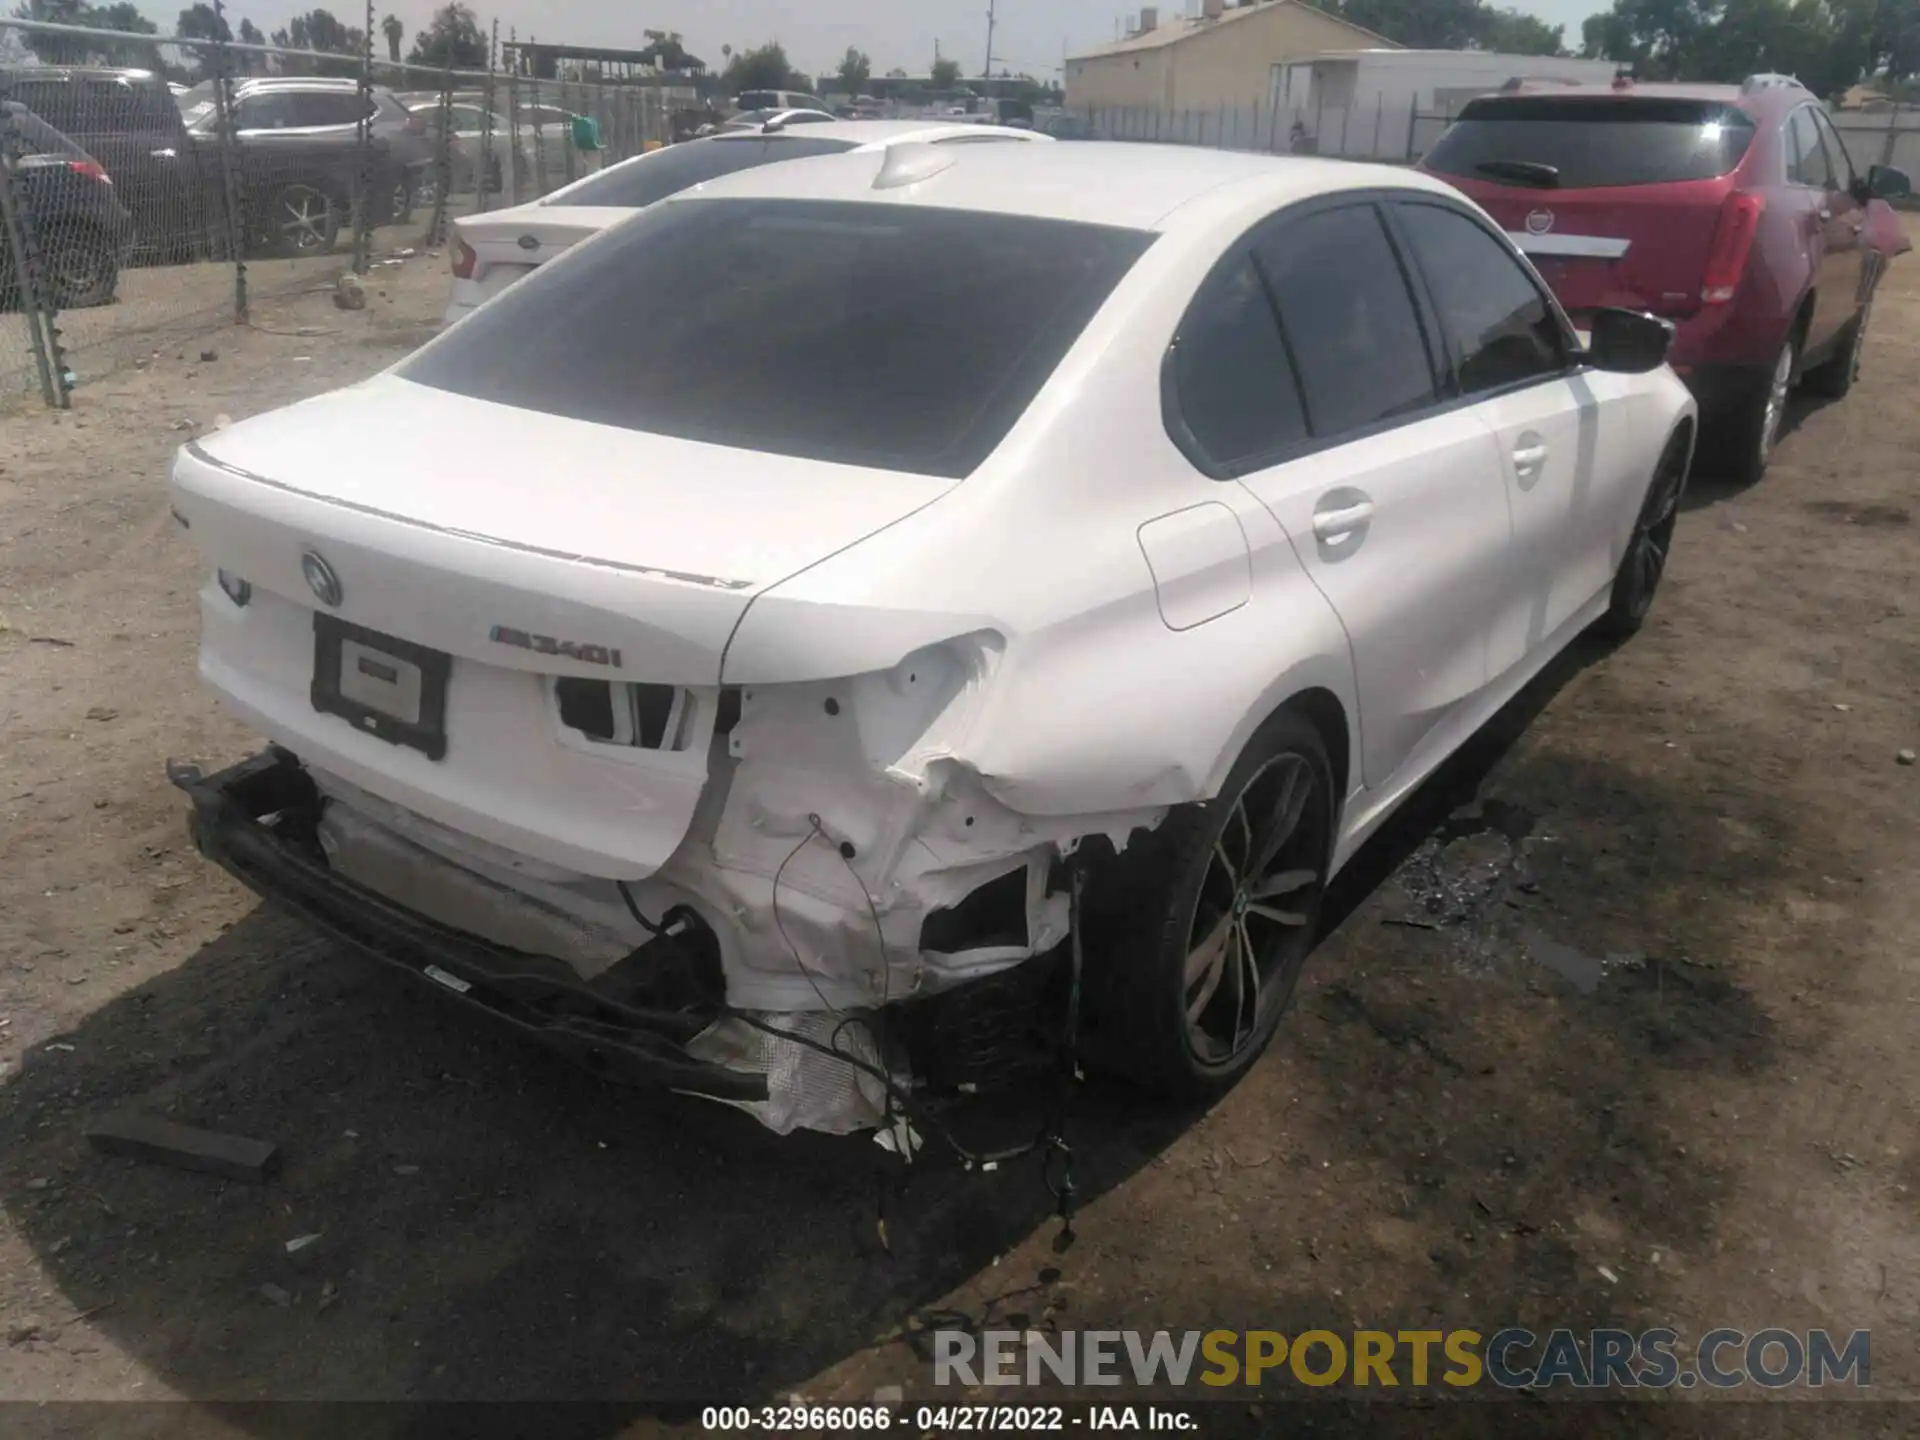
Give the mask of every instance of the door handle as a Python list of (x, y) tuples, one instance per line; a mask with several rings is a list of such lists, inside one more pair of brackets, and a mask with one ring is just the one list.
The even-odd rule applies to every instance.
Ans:
[(1519, 446), (1512, 451), (1512, 458), (1517, 473), (1524, 475), (1538, 470), (1544, 465), (1548, 452), (1545, 443), (1533, 443)]
[(1365, 526), (1373, 516), (1375, 505), (1369, 500), (1364, 500), (1336, 508), (1315, 511), (1312, 528), (1318, 539), (1331, 543)]
[(1822, 222), (1830, 221), (1832, 217), (1832, 213), (1830, 209), (1823, 206), (1816, 211), (1816, 218)]

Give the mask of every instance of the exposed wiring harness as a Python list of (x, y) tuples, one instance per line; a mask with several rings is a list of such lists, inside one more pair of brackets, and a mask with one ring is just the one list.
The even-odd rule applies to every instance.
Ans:
[[(1033, 1153), (1043, 1154), (1043, 1182), (1054, 1197), (1063, 1226), (1057, 1248), (1065, 1249), (1074, 1239), (1072, 1225), (1079, 1198), (1066, 1131), (1072, 1096), (1079, 1080), (1079, 1029), (1084, 961), (1081, 910), (1085, 866), (1073, 859), (1066, 866), (1069, 889), (1069, 978), (1057, 1090), (1044, 1121), (1029, 1140), (993, 1150), (977, 1150), (961, 1142), (950, 1127), (926, 1109), (892, 1071), (887, 1008), (890, 1003), (891, 968), (884, 935), (874, 899), (843, 850), (833, 845), (817, 814), (808, 815), (809, 830), (784, 858), (773, 876), (771, 904), (775, 925), (795, 964), (824, 1008), (840, 1019), (826, 1042), (770, 1023), (743, 1009), (722, 1005), (718, 1012), (768, 1036), (819, 1053), (878, 1081), (882, 1095), (882, 1133), (890, 1135), (904, 1164), (913, 1159), (912, 1136), (899, 1131), (903, 1119), (910, 1131), (937, 1137), (967, 1170), (989, 1171)], [(780, 885), (789, 866), (815, 838), (827, 840), (860, 891), (872, 922), (882, 975), (881, 1000), (872, 1014), (847, 1015), (830, 1001), (789, 935), (780, 912)], [(654, 939), (672, 939), (689, 927), (671, 908), (658, 924), (646, 918), (625, 881), (614, 882), (633, 919)], [(865, 1023), (872, 1027), (880, 1063), (874, 1064), (841, 1047), (841, 1036), (849, 1026)], [(880, 1239), (886, 1249), (886, 1186), (883, 1182), (877, 1207)]]

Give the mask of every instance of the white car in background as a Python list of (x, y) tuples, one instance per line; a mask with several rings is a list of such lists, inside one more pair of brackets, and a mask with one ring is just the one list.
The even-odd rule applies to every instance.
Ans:
[(329, 932), (612, 1072), (742, 1104), (776, 1128), (892, 1129), (939, 1087), (1002, 1079), (953, 1059), (1044, 1029), (1081, 995), (1092, 1056), (1165, 1093), (1211, 1093), (1237, 1080), (1270, 1041), (1313, 942), (1328, 881), (1414, 788), (1583, 630), (1635, 631), (1659, 585), (1694, 440), (1695, 403), (1664, 361), (1672, 327), (1645, 314), (1598, 311), (1587, 347), (1511, 238), (1451, 187), (1407, 169), (1094, 141), (1076, 145), (906, 143), (740, 172), (652, 207), (519, 286), (374, 379), (194, 439), (176, 459), (171, 504), (206, 563), (200, 674), (273, 748), (216, 776), (176, 767), (204, 853)]
[(619, 163), (528, 204), (455, 220), (449, 251), (453, 281), (444, 320), (454, 321), (583, 239), (664, 198), (733, 173), (775, 162), (859, 150), (877, 150), (905, 142), (932, 144), (1049, 140), (1028, 131), (929, 121), (840, 121), (829, 119), (789, 128), (778, 126), (681, 142)]

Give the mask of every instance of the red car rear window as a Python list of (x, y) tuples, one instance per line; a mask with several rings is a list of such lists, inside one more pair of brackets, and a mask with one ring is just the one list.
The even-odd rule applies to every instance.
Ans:
[(1752, 121), (1734, 106), (1715, 101), (1657, 97), (1571, 96), (1527, 96), (1474, 99), (1424, 158), (1425, 169), (1456, 177), (1541, 188), (1583, 189), (1700, 180), (1727, 174), (1739, 164), (1756, 132)]

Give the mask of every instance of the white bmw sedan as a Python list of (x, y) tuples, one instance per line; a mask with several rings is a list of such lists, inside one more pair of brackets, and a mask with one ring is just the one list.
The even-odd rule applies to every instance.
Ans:
[(1092, 1055), (1167, 1093), (1205, 1093), (1237, 1080), (1272, 1037), (1312, 943), (1327, 882), (1414, 787), (1582, 630), (1639, 627), (1661, 578), (1694, 439), (1695, 407), (1663, 359), (1670, 330), (1650, 316), (1602, 311), (1585, 344), (1503, 230), (1446, 185), (1403, 169), (1091, 142), (1083, 145), (899, 146), (752, 170), (659, 205), (545, 268), (379, 377), (196, 439), (178, 454), (172, 503), (207, 562), (200, 674), (272, 746), (219, 775), (179, 768), (203, 852), (329, 932), (617, 1072), (745, 1105), (776, 1128), (877, 1126), (939, 1084), (991, 1080), (1011, 1042), (1082, 999)]
[(443, 319), (450, 324), (578, 242), (660, 200), (733, 173), (771, 163), (908, 142), (939, 144), (1052, 139), (1010, 128), (923, 121), (839, 121), (821, 112), (782, 112), (799, 118), (799, 124), (775, 116), (773, 123), (669, 146), (617, 163), (527, 204), (455, 220), (449, 250), (453, 281)]

